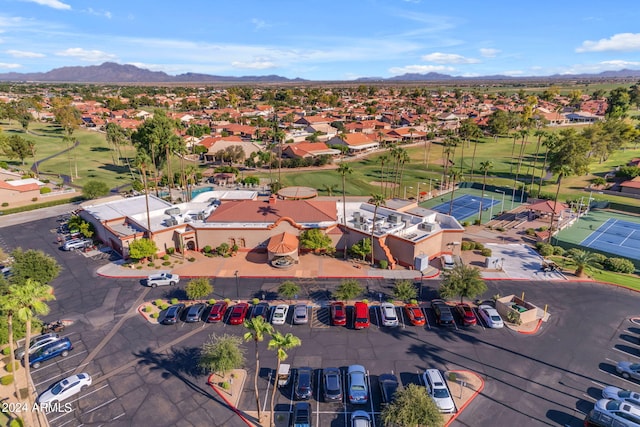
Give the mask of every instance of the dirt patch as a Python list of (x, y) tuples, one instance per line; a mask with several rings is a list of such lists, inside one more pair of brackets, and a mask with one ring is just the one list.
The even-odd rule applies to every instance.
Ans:
[(399, 184), (392, 183), (386, 182), (374, 181), (369, 182), (369, 184), (373, 186), (385, 186), (388, 188), (395, 188), (399, 187)]

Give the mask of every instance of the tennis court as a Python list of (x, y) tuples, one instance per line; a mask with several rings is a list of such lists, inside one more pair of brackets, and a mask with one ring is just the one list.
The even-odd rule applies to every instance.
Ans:
[(602, 251), (638, 260), (640, 260), (640, 224), (613, 218), (609, 218), (587, 237), (579, 243), (580, 245)]
[[(464, 195), (457, 197), (453, 200), (453, 205), (451, 215), (460, 221), (478, 214), (480, 207), (481, 201), (482, 199), (482, 207), (483, 211), (489, 211), (492, 206), (501, 202), (490, 198), (484, 198), (468, 194), (464, 194)], [(431, 208), (431, 209), (444, 214), (449, 214), (450, 202), (445, 202)]]

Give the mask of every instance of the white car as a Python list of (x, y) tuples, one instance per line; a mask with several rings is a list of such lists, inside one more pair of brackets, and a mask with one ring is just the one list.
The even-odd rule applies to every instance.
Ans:
[(167, 286), (165, 285), (173, 286), (179, 283), (180, 278), (177, 274), (164, 273), (161, 273), (148, 276), (146, 283), (146, 285), (154, 288), (158, 286)]
[(456, 408), (454, 402), (446, 383), (441, 373), (438, 369), (427, 369), (423, 375), (423, 379), (427, 392), (434, 401), (440, 412), (447, 413), (456, 413)]
[(283, 304), (281, 304), (276, 306), (273, 312), (272, 319), (272, 324), (277, 325), (281, 325), (285, 324), (289, 307), (290, 306)]
[(39, 404), (52, 404), (63, 401), (84, 390), (92, 384), (92, 379), (90, 375), (86, 373), (80, 373), (82, 374), (73, 375), (62, 380), (56, 383), (51, 387), (40, 395), (37, 400)]
[(394, 327), (398, 326), (398, 319), (395, 307), (392, 303), (387, 302), (380, 304), (381, 320), (383, 326)]
[(493, 307), (486, 305), (480, 305), (478, 308), (478, 313), (485, 323), (489, 328), (502, 328), (504, 325), (503, 321), (499, 314)]
[(603, 389), (602, 396), (605, 399), (610, 399), (629, 402), (635, 405), (640, 406), (640, 395), (639, 393), (626, 390), (613, 386), (608, 386)]

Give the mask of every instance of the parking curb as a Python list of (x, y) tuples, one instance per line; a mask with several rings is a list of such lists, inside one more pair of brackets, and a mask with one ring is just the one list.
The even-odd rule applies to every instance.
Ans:
[(449, 421), (444, 424), (444, 427), (448, 427), (451, 423), (457, 419), (457, 418), (462, 412), (475, 398), (479, 393), (483, 391), (485, 383), (481, 376), (472, 371), (458, 370), (450, 370), (449, 372), (469, 374), (476, 376), (480, 382), (480, 386), (472, 395), (458, 410), (449, 420)]
[(531, 331), (516, 331), (519, 332), (520, 334), (527, 335), (533, 335), (537, 333), (541, 327), (542, 323), (543, 323), (542, 319), (538, 319), (538, 321), (536, 327)]
[[(229, 407), (233, 411), (242, 419), (242, 421), (250, 427), (256, 426), (250, 422), (241, 412), (238, 408), (229, 401), (218, 388), (212, 380), (213, 373), (208, 376), (207, 383), (216, 393)], [(241, 386), (241, 391), (244, 385), (244, 380)]]

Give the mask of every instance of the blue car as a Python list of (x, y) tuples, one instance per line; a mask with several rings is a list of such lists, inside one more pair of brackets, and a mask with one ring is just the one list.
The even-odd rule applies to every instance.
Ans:
[(29, 357), (29, 363), (32, 368), (36, 369), (40, 367), (42, 362), (59, 356), (64, 357), (68, 356), (69, 351), (73, 349), (73, 346), (71, 342), (68, 338), (63, 338), (59, 340), (49, 344), (38, 350)]

